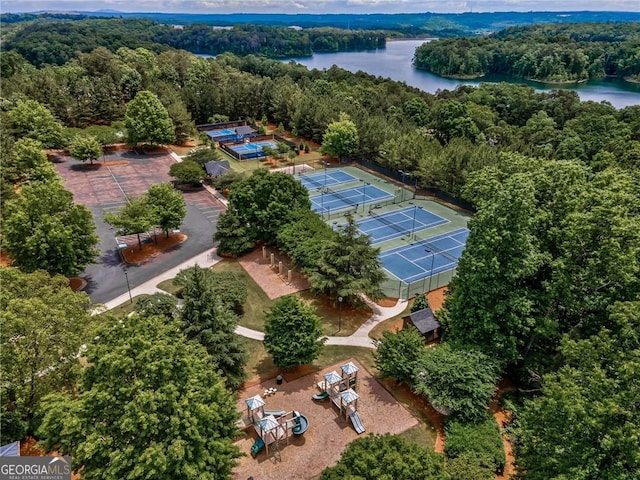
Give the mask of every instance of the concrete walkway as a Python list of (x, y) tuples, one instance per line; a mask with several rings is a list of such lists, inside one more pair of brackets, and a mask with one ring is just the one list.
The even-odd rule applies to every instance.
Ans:
[[(407, 307), (407, 300), (400, 300), (392, 307), (382, 307), (369, 300), (365, 300), (373, 312), (373, 316), (363, 324), (350, 336), (333, 336), (327, 337), (326, 345), (338, 345), (371, 348), (375, 348), (373, 341), (369, 336), (370, 331), (378, 324), (387, 319), (395, 317)], [(150, 295), (157, 293), (167, 293), (157, 287), (160, 282), (174, 278), (180, 271), (196, 265), (205, 268), (210, 267), (222, 259), (216, 254), (217, 249), (213, 248), (177, 266), (130, 290), (132, 298), (143, 294)], [(241, 326), (237, 326), (235, 333), (241, 336), (260, 341), (264, 341), (264, 332), (254, 330)], [(109, 310), (130, 300), (129, 293), (125, 293), (103, 304), (104, 308), (95, 309), (98, 311)]]

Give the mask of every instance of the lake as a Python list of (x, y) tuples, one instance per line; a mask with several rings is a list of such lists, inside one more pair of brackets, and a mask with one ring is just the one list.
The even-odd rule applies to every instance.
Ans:
[[(459, 80), (445, 78), (414, 68), (412, 64), (415, 49), (427, 40), (400, 40), (388, 41), (385, 49), (366, 51), (330, 53), (317, 53), (311, 57), (288, 59), (308, 67), (323, 70), (335, 65), (351, 72), (363, 71), (372, 75), (391, 78), (431, 93), (446, 89), (451, 90), (462, 84), (476, 86), (483, 82), (507, 81), (530, 86), (539, 91), (547, 91), (560, 88), (556, 85), (543, 84), (507, 77), (486, 77), (476, 80)], [(598, 102), (605, 100), (617, 108), (640, 104), (640, 84), (633, 84), (620, 79), (606, 78), (575, 85), (562, 86), (563, 89), (575, 90), (583, 101), (591, 100)]]

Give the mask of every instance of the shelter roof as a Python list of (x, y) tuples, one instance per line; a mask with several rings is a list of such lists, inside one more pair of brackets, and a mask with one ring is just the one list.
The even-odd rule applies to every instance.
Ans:
[(330, 385), (332, 385), (341, 381), (342, 377), (334, 370), (324, 375), (325, 381)]
[(265, 403), (261, 396), (258, 394), (253, 397), (249, 397), (251, 398), (245, 400), (245, 401), (247, 405), (250, 410), (255, 410), (258, 408), (262, 407), (266, 404)]
[(204, 167), (208, 175), (215, 177), (225, 173), (230, 170), (230, 166), (229, 162), (225, 160), (226, 161), (211, 161), (204, 164)]
[(430, 307), (428, 307), (412, 313), (405, 317), (409, 319), (413, 324), (423, 335), (438, 329), (442, 326), (435, 318), (433, 312)]
[(340, 394), (342, 398), (345, 403), (351, 403), (359, 399), (359, 395), (352, 389), (351, 388), (340, 392)]

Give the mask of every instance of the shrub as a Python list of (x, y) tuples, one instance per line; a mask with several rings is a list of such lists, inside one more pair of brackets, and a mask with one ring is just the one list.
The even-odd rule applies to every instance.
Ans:
[(471, 457), (471, 454), (475, 454), (480, 466), (491, 466), (496, 473), (502, 472), (506, 461), (500, 430), (494, 418), (488, 412), (480, 422), (469, 422), (454, 418), (447, 421), (445, 428), (446, 439), (445, 444), (445, 453), (448, 459), (454, 459), (463, 455)]

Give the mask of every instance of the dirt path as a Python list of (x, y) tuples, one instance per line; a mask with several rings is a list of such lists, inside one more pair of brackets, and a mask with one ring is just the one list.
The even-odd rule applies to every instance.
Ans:
[[(501, 430), (510, 420), (512, 414), (508, 411), (503, 409), (499, 404), (499, 400), (504, 393), (515, 390), (515, 386), (508, 381), (504, 379), (499, 383), (497, 392), (489, 406), (492, 414), (498, 425)], [(515, 465), (515, 457), (512, 444), (506, 433), (502, 433), (502, 441), (506, 459), (503, 473), (496, 475), (496, 480), (508, 480), (517, 473)]]

